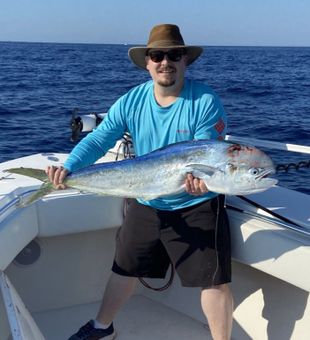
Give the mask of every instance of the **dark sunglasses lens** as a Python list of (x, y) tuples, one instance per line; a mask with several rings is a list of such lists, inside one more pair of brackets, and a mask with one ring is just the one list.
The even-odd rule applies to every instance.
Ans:
[(183, 53), (182, 51), (178, 50), (170, 50), (172, 51), (168, 51), (167, 54), (168, 57), (171, 61), (176, 62), (180, 61), (182, 57)]
[(150, 53), (149, 51), (149, 56), (153, 62), (157, 63), (162, 61), (164, 59), (165, 53), (166, 52), (160, 51), (151, 51)]
[(152, 61), (156, 63), (162, 62), (165, 56), (166, 54), (168, 58), (168, 59), (173, 62), (177, 62), (181, 60), (181, 59), (184, 54), (183, 50), (170, 50), (166, 52), (162, 51), (150, 51), (148, 54)]

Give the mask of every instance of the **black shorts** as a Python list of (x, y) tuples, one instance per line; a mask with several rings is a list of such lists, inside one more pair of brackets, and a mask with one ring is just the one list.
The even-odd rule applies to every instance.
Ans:
[(129, 200), (128, 209), (123, 224), (117, 232), (116, 241), (116, 251), (112, 271), (120, 275), (135, 277), (164, 278), (170, 263), (172, 262), (183, 286), (194, 287), (208, 287), (225, 283), (231, 282), (231, 253), (229, 223), (224, 205), (224, 196), (219, 196), (194, 206), (173, 211), (158, 210), (151, 207), (140, 204), (135, 200)]

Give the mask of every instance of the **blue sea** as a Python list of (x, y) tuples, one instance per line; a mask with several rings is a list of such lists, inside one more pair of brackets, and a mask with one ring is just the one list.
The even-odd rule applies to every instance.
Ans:
[[(128, 60), (127, 53), (129, 46), (121, 45), (91, 44), (27, 43), (0, 42), (0, 162), (19, 157), (42, 152), (69, 152), (75, 144), (69, 140), (71, 136), (70, 123), (72, 109), (79, 108), (79, 114), (87, 114), (91, 112), (106, 112), (116, 99), (133, 87), (149, 79), (148, 73), (137, 68)], [(252, 47), (205, 47), (203, 56), (187, 70), (187, 77), (208, 83), (219, 94), (226, 110), (229, 121), (228, 133), (237, 136), (249, 137), (296, 144), (310, 145), (310, 48)], [(292, 170), (278, 175), (281, 185), (310, 194), (310, 169), (301, 169), (297, 171)], [(278, 165), (310, 159), (309, 155), (266, 150)]]

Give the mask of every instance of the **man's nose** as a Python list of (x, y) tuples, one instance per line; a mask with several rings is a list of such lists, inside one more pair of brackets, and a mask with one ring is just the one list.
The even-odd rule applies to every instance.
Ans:
[(167, 55), (168, 54), (165, 54), (163, 59), (162, 62), (163, 63), (168, 63), (170, 61)]

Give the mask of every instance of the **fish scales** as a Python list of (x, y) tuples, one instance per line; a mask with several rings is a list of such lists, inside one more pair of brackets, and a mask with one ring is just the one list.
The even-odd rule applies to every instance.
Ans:
[(69, 176), (66, 182), (67, 186), (72, 186), (81, 190), (89, 190), (100, 193), (117, 196), (135, 197), (139, 196), (146, 199), (152, 199), (161, 196), (168, 195), (175, 192), (179, 192), (183, 189), (186, 172), (184, 166), (186, 159), (181, 160), (180, 154), (168, 152), (162, 152), (161, 155), (153, 154), (152, 157), (147, 156), (131, 160), (127, 160), (119, 162), (103, 163), (102, 165), (94, 166), (85, 173)]
[[(114, 162), (96, 164), (69, 174), (64, 183), (69, 187), (76, 188), (83, 191), (106, 195), (125, 197), (142, 198), (147, 200), (178, 193), (185, 190), (185, 180), (187, 172), (204, 181), (209, 191), (230, 195), (245, 195), (265, 190), (276, 184), (277, 180), (268, 176), (275, 173), (275, 168), (271, 158), (262, 151), (252, 146), (236, 144), (231, 142), (204, 140), (195, 140), (176, 143), (135, 158)], [(8, 172), (27, 175), (43, 180), (44, 170), (19, 168), (7, 170)], [(41, 194), (36, 193), (35, 197), (36, 201)], [(52, 187), (49, 182), (43, 185)], [(46, 187), (42, 192), (47, 193)]]

